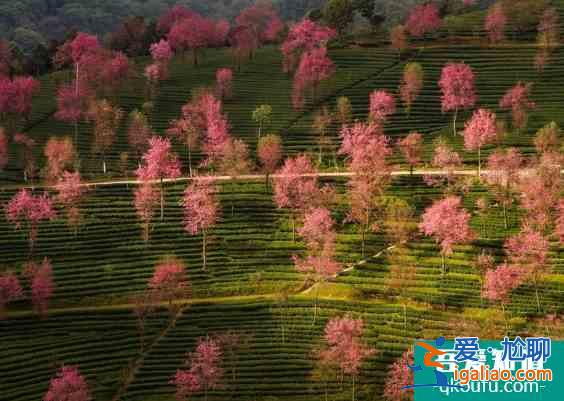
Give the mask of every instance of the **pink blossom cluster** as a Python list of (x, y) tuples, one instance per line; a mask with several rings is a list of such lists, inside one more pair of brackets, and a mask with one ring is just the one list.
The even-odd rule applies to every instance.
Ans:
[(419, 228), (424, 235), (434, 237), (436, 241), (441, 247), (441, 253), (446, 256), (452, 254), (454, 245), (466, 243), (470, 241), (475, 237), (469, 225), (471, 216), (467, 211), (462, 208), (462, 202), (461, 197), (451, 196), (440, 200), (436, 201), (424, 211)]
[(354, 319), (349, 316), (335, 317), (328, 322), (325, 328), (324, 337), (328, 347), (320, 352), (320, 359), (328, 366), (335, 365), (339, 367), (345, 374), (357, 376), (364, 361), (375, 353), (375, 350), (364, 343), (362, 337), (364, 333), (364, 322), (360, 319)]
[(486, 109), (481, 108), (481, 109), (476, 110), (470, 120), (465, 124), (464, 137), (464, 145), (467, 150), (475, 150), (480, 148), (486, 144), (490, 143), (495, 140), (497, 133), (496, 118), (496, 114)]
[(184, 265), (179, 260), (173, 259), (169, 259), (159, 264), (155, 267), (155, 271), (148, 284), (148, 286), (153, 296), (151, 297), (156, 301), (163, 301), (167, 300), (171, 303), (174, 298), (182, 296), (188, 289), (188, 282), (186, 277)]
[(5, 308), (7, 304), (23, 297), (23, 291), (19, 281), (17, 277), (14, 273), (8, 272), (0, 274), (0, 319), (4, 318), (3, 317)]
[(377, 124), (381, 125), (387, 120), (390, 115), (394, 114), (396, 110), (396, 106), (394, 96), (383, 90), (375, 90), (370, 94), (370, 98), (369, 115), (370, 119)]
[(206, 231), (215, 225), (217, 221), (219, 213), (219, 204), (216, 198), (216, 189), (212, 179), (206, 178), (196, 179), (185, 191), (183, 200), (184, 214), (184, 227), (187, 232), (194, 235), (202, 231)]
[(433, 3), (428, 3), (415, 6), (411, 11), (406, 21), (405, 25), (410, 35), (416, 38), (421, 38), (427, 33), (433, 32), (437, 30), (441, 27), (442, 23), (437, 6)]
[(19, 117), (21, 115), (26, 116), (31, 112), (33, 96), (36, 95), (40, 88), (39, 82), (30, 76), (19, 76), (12, 79), (0, 76), (0, 116), (4, 114), (11, 114)]
[(506, 109), (511, 110), (513, 123), (513, 126), (518, 129), (524, 128), (527, 122), (528, 115), (528, 111), (535, 108), (537, 104), (529, 99), (532, 85), (530, 83), (526, 84), (522, 82), (518, 82), (515, 86), (509, 89), (500, 100), (499, 105), (502, 109)]
[(80, 373), (77, 367), (71, 366), (64, 366), (59, 371), (56, 377), (52, 378), (48, 390), (43, 399), (43, 401), (59, 401), (63, 400), (82, 401), (89, 401), (92, 399), (85, 379)]
[(303, 53), (298, 68), (295, 73), (293, 82), (292, 101), (294, 109), (298, 110), (302, 108), (305, 101), (305, 90), (312, 90), (314, 101), (317, 88), (322, 81), (327, 79), (335, 72), (335, 67), (332, 61), (327, 55), (327, 51), (325, 47), (319, 47)]
[(149, 141), (149, 150), (142, 156), (143, 164), (136, 172), (139, 179), (143, 181), (170, 178), (176, 178), (181, 175), (180, 164), (176, 155), (171, 150), (171, 144), (169, 138), (162, 138), (154, 135)]
[(442, 92), (441, 100), (443, 112), (461, 109), (465, 109), (473, 107), (477, 100), (477, 95), (475, 89), (475, 77), (471, 67), (463, 63), (449, 63), (443, 68), (439, 82), (439, 86)]
[(405, 351), (399, 359), (392, 364), (388, 372), (384, 387), (384, 398), (388, 401), (401, 401), (411, 399), (413, 398), (413, 389), (405, 389), (406, 386), (414, 385), (414, 378), (412, 369), (408, 368), (413, 365), (413, 353), (410, 351)]
[(504, 38), (504, 33), (507, 21), (507, 19), (501, 3), (496, 3), (489, 9), (485, 19), (484, 27), (488, 34), (489, 39), (491, 43), (497, 43), (501, 42)]
[(232, 94), (233, 76), (233, 71), (228, 68), (221, 68), (216, 71), (216, 81), (218, 97), (221, 99), (227, 99), (231, 98)]
[(53, 275), (51, 263), (48, 258), (44, 258), (41, 264), (30, 262), (25, 266), (25, 275), (29, 278), (31, 289), (31, 297), (34, 309), (41, 316), (46, 316), (49, 306), (49, 302), (53, 295), (54, 289)]
[(284, 71), (287, 72), (294, 70), (302, 54), (310, 51), (318, 47), (325, 47), (327, 42), (336, 36), (336, 31), (330, 28), (322, 26), (308, 19), (304, 20), (296, 24), (291, 27), (287, 37), (281, 47), (284, 59), (283, 61)]
[(195, 351), (189, 355), (185, 362), (187, 369), (179, 369), (171, 383), (176, 386), (176, 396), (177, 400), (182, 401), (188, 399), (193, 393), (215, 389), (220, 386), (224, 371), (221, 366), (223, 359), (223, 354), (219, 343), (214, 338), (201, 338), (198, 341)]

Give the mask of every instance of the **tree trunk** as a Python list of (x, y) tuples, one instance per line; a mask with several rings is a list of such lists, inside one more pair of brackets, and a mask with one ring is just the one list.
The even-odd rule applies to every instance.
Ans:
[(320, 281), (316, 283), (316, 290), (314, 304), (314, 316), (313, 323), (311, 324), (315, 325), (317, 317), (318, 304), (319, 288), (321, 281)]
[(105, 155), (103, 155), (103, 174), (105, 175), (107, 171), (105, 157)]
[(456, 123), (457, 119), (458, 109), (455, 109), (455, 111), (453, 119), (453, 134), (455, 137), (457, 133), (456, 128)]
[(537, 278), (535, 276), (533, 283), (534, 281), (535, 293), (536, 300), (537, 306), (537, 312), (540, 313), (541, 311), (541, 307), (539, 295)]
[(355, 401), (355, 379), (356, 377), (353, 373), (352, 378), (352, 401)]
[(478, 147), (478, 179), (480, 179), (481, 175), (481, 147)]
[(507, 207), (505, 200), (504, 202), (502, 202), (503, 207), (504, 225), (505, 230), (509, 229), (508, 228), (508, 224)]
[(446, 264), (445, 255), (441, 252), (442, 269), (442, 275), (444, 276), (446, 273)]
[(361, 256), (364, 260), (365, 252), (365, 236), (366, 230), (363, 226), (361, 229)]
[(292, 233), (292, 240), (295, 244), (295, 220), (294, 215), (295, 214), (291, 213), (291, 217)]

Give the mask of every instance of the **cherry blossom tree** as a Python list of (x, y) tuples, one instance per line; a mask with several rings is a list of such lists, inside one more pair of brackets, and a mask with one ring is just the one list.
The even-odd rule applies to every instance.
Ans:
[(81, 178), (79, 172), (71, 173), (65, 171), (56, 185), (56, 189), (58, 192), (56, 199), (65, 209), (67, 216), (67, 223), (74, 229), (75, 237), (78, 231), (78, 228), (82, 219), (80, 209), (79, 207), (85, 193), (85, 189), (81, 184)]
[(412, 175), (415, 167), (421, 163), (421, 159), (423, 154), (423, 137), (420, 133), (416, 132), (410, 132), (407, 136), (400, 140), (398, 140), (398, 146), (404, 158), (410, 167), (410, 175)]
[(79, 85), (77, 82), (72, 84), (62, 85), (57, 92), (57, 103), (58, 107), (54, 117), (58, 120), (73, 124), (74, 128), (74, 142), (75, 146), (78, 146), (78, 123), (85, 115), (91, 95), (85, 85)]
[(531, 83), (526, 84), (520, 81), (513, 87), (508, 90), (500, 100), (499, 105), (502, 109), (511, 110), (512, 115), (513, 127), (519, 130), (525, 128), (528, 118), (528, 112), (536, 107), (535, 103), (529, 99), (532, 85)]
[(199, 63), (198, 56), (200, 50), (208, 46), (211, 38), (215, 29), (215, 25), (213, 21), (193, 12), (191, 16), (180, 20), (173, 25), (167, 36), (167, 38), (171, 46), (175, 51), (182, 52), (188, 50), (192, 52), (193, 58), (193, 63), (196, 67)]
[(174, 310), (173, 305), (174, 300), (183, 298), (188, 294), (190, 287), (186, 276), (184, 263), (177, 259), (168, 259), (158, 264), (155, 268), (154, 273), (148, 284), (149, 291), (151, 291), (151, 300), (158, 302), (167, 302), (171, 314)]
[(219, 343), (215, 338), (205, 337), (207, 338), (200, 338), (194, 352), (187, 355), (187, 357), (184, 363), (186, 369), (179, 369), (171, 383), (176, 386), (176, 398), (179, 400), (187, 400), (193, 393), (204, 392), (204, 399), (207, 401), (208, 391), (216, 389), (220, 387), (224, 372), (222, 367), (224, 355)]
[(507, 263), (513, 268), (521, 272), (523, 280), (528, 280), (532, 281), (535, 288), (535, 293), (537, 305), (537, 312), (541, 311), (540, 299), (538, 289), (538, 285), (544, 275), (550, 273), (551, 267), (548, 262), (549, 241), (539, 232), (525, 225), (520, 233), (506, 240), (504, 247), (507, 255)]
[(257, 145), (257, 155), (260, 163), (265, 174), (265, 182), (266, 188), (268, 188), (269, 176), (271, 174), (275, 171), (282, 158), (282, 142), (280, 136), (274, 134), (270, 134), (260, 138)]
[(420, 94), (423, 87), (424, 73), (422, 66), (418, 63), (414, 62), (410, 62), (405, 66), (403, 74), (402, 82), (399, 89), (401, 99), (408, 115), (410, 114), (412, 106)]
[(76, 154), (71, 137), (65, 137), (61, 138), (51, 137), (45, 145), (44, 154), (47, 160), (46, 172), (45, 175), (47, 180), (51, 182), (56, 182), (61, 177), (63, 173), (68, 167), (72, 167)]
[(483, 296), (487, 299), (500, 302), (504, 312), (504, 307), (509, 301), (509, 296), (512, 290), (513, 290), (521, 285), (523, 281), (523, 272), (518, 268), (504, 263), (495, 269), (491, 269), (487, 271), (484, 279)]
[(247, 174), (251, 171), (253, 167), (249, 155), (249, 151), (248, 147), (244, 141), (240, 139), (230, 139), (224, 145), (220, 156), (216, 164), (217, 170), (220, 175), (230, 176), (232, 179), (230, 183), (232, 196), (231, 197), (231, 216), (234, 212), (233, 196), (236, 183), (234, 179), (242, 175)]
[(159, 80), (165, 79), (169, 76), (168, 70), (169, 64), (173, 56), (173, 51), (168, 41), (162, 38), (159, 42), (153, 43), (150, 47), (150, 52), (155, 65), (159, 67)]
[(497, 135), (496, 114), (486, 109), (477, 109), (474, 113), (470, 120), (466, 122), (464, 133), (464, 145), (467, 150), (478, 150), (478, 177), (481, 177), (481, 148), (485, 145), (494, 141)]
[(287, 37), (281, 47), (283, 58), (283, 65), (285, 73), (293, 71), (301, 58), (302, 54), (319, 47), (324, 47), (332, 39), (336, 36), (336, 31), (330, 28), (322, 26), (308, 19), (305, 19), (300, 22), (293, 25), (290, 29)]
[(324, 333), (324, 338), (326, 345), (319, 353), (318, 358), (324, 363), (331, 366), (334, 366), (341, 371), (341, 374), (351, 376), (352, 382), (352, 400), (355, 401), (356, 392), (355, 383), (365, 360), (376, 353), (376, 350), (368, 345), (363, 338), (364, 332), (364, 323), (362, 319), (354, 319), (349, 316), (331, 318), (326, 326)]
[(394, 96), (383, 90), (374, 90), (370, 95), (369, 117), (371, 121), (379, 125), (383, 125), (387, 121), (388, 117), (395, 113), (396, 107)]
[(202, 253), (203, 269), (206, 270), (207, 260), (207, 237), (210, 229), (214, 227), (218, 219), (220, 212), (220, 206), (216, 196), (216, 189), (212, 179), (206, 178), (201, 179), (195, 179), (185, 190), (182, 204), (184, 208), (184, 216), (183, 223), (185, 231), (192, 235), (202, 233)]
[(24, 188), (14, 195), (5, 207), (5, 212), (7, 221), (15, 226), (16, 231), (23, 228), (28, 232), (28, 237), (30, 253), (33, 253), (33, 249), (38, 233), (39, 225), (42, 221), (55, 219), (56, 214), (51, 199), (47, 193), (35, 196), (31, 192)]
[(142, 237), (146, 243), (149, 239), (151, 228), (151, 223), (153, 219), (155, 210), (158, 205), (160, 196), (158, 189), (156, 190), (154, 186), (149, 182), (144, 182), (138, 186), (134, 193), (134, 204), (137, 216), (140, 220), (143, 228)]
[(559, 15), (556, 9), (552, 7), (546, 8), (541, 17), (538, 25), (537, 44), (538, 49), (535, 58), (535, 65), (538, 71), (542, 72), (545, 66), (551, 58), (551, 55), (558, 46), (560, 39), (560, 32)]
[(412, 388), (406, 389), (404, 387), (413, 385), (414, 381), (413, 371), (408, 367), (413, 365), (413, 352), (408, 350), (403, 353), (400, 358), (393, 363), (389, 369), (385, 383), (383, 396), (388, 401), (401, 401), (412, 400), (414, 393)]
[(561, 197), (562, 185), (562, 181), (560, 177), (560, 165), (555, 162), (551, 154), (546, 154), (528, 171), (528, 174), (522, 176), (519, 185), (521, 205), (526, 212), (525, 218), (525, 224), (529, 226), (534, 227), (540, 231), (545, 232), (553, 220), (557, 205)]
[(35, 171), (35, 159), (33, 149), (37, 143), (33, 139), (26, 135), (22, 133), (18, 133), (14, 135), (14, 143), (20, 147), (21, 151), (21, 158), (23, 165), (23, 169), (24, 181), (28, 182), (28, 178), (34, 179), (33, 178)]
[(441, 77), (438, 84), (442, 92), (441, 100), (443, 112), (454, 111), (453, 124), (453, 132), (456, 136), (456, 121), (458, 113), (460, 109), (464, 110), (473, 107), (477, 100), (477, 96), (475, 88), (475, 77), (471, 67), (463, 63), (448, 63), (442, 70)]
[(218, 97), (221, 99), (230, 99), (232, 96), (232, 91), (233, 71), (228, 68), (223, 68), (216, 71), (216, 81)]
[(493, 44), (498, 43), (504, 40), (507, 20), (503, 7), (502, 3), (496, 3), (490, 7), (486, 16), (484, 24), (484, 27), (488, 35), (489, 41)]
[(314, 306), (314, 323), (317, 317), (319, 287), (328, 279), (337, 275), (342, 269), (341, 264), (335, 260), (335, 248), (336, 234), (334, 230), (334, 222), (328, 209), (320, 207), (308, 210), (305, 215), (303, 225), (298, 231), (299, 235), (304, 239), (307, 249), (307, 255), (304, 259), (294, 255), (293, 258), (296, 269), (300, 272), (306, 274), (313, 280), (316, 285), (315, 301)]
[(154, 63), (146, 66), (143, 74), (147, 81), (146, 96), (148, 100), (145, 104), (151, 104), (151, 99), (154, 99), (156, 97), (160, 81), (164, 79), (161, 69), (158, 64)]
[(433, 3), (428, 3), (426, 4), (418, 5), (413, 8), (407, 18), (405, 24), (406, 28), (410, 35), (416, 38), (422, 38), (427, 33), (433, 32), (439, 29), (442, 25), (442, 21), (437, 6)]
[(404, 25), (397, 25), (390, 30), (390, 42), (391, 46), (398, 54), (398, 58), (401, 58), (401, 53), (409, 48), (409, 44), (406, 29)]
[(181, 176), (180, 163), (176, 154), (171, 149), (171, 144), (169, 138), (161, 138), (157, 136), (153, 136), (149, 141), (149, 148), (142, 158), (143, 163), (136, 171), (137, 176), (141, 181), (154, 180), (158, 180), (160, 188), (160, 219), (163, 220), (164, 216), (165, 190), (164, 185), (164, 179), (173, 179)]
[(315, 48), (303, 55), (294, 77), (292, 99), (294, 108), (298, 110), (302, 108), (304, 101), (304, 92), (311, 88), (312, 97), (312, 101), (316, 101), (318, 88), (321, 82), (331, 77), (335, 71), (335, 67), (332, 61), (327, 55), (327, 51), (325, 47)]
[(246, 27), (251, 31), (255, 41), (259, 44), (269, 40), (274, 40), (278, 35), (283, 27), (283, 25), (278, 14), (271, 4), (267, 2), (258, 2), (242, 10), (240, 14), (235, 19), (236, 25)]
[(23, 119), (27, 119), (31, 113), (32, 107), (32, 100), (34, 96), (40, 90), (40, 85), (38, 81), (29, 76), (18, 76), (12, 79), (0, 76), (0, 122), (5, 122), (5, 127), (9, 133), (15, 131), (19, 122)]
[(519, 171), (523, 165), (524, 160), (520, 152), (516, 148), (499, 149), (489, 156), (487, 166), (486, 183), (493, 187), (495, 196), (498, 202), (502, 205), (503, 211), (505, 229), (507, 230), (508, 226), (508, 220), (507, 211), (513, 202), (515, 194), (518, 189), (518, 185), (520, 181)]
[(0, 275), (0, 321), (5, 317), (5, 308), (7, 304), (23, 297), (23, 291), (21, 287), (20, 283), (17, 277), (14, 273), (9, 272), (5, 272)]
[(226, 116), (222, 112), (222, 102), (209, 93), (207, 93), (201, 97), (201, 107), (203, 111), (205, 120), (205, 140), (203, 145), (203, 149), (207, 156), (207, 158), (203, 164), (206, 165), (213, 165), (222, 154), (224, 148), (230, 137), (228, 130), (229, 126)]
[(195, 13), (182, 5), (178, 4), (166, 10), (159, 18), (157, 22), (156, 31), (164, 35), (168, 34), (171, 28), (178, 22), (185, 19), (191, 18)]
[(5, 133), (5, 131), (1, 126), (0, 128), (0, 171), (4, 169), (8, 163), (8, 139)]
[(92, 148), (93, 152), (102, 156), (103, 173), (106, 174), (107, 170), (106, 161), (106, 155), (116, 139), (116, 134), (124, 114), (122, 109), (113, 105), (106, 100), (102, 100), (92, 102), (88, 111), (88, 117), (93, 123), (93, 135), (94, 135)]
[(192, 152), (198, 145), (199, 139), (202, 129), (195, 124), (193, 119), (189, 119), (184, 114), (181, 118), (171, 121), (166, 133), (186, 146), (186, 154), (188, 161), (189, 176), (193, 176), (192, 165)]
[(48, 313), (49, 302), (52, 297), (54, 290), (54, 286), (52, 268), (50, 260), (48, 258), (44, 258), (41, 264), (30, 262), (25, 266), (25, 275), (29, 278), (31, 289), (31, 297), (33, 306), (36, 313), (42, 317), (46, 317)]
[(236, 64), (238, 72), (244, 59), (251, 59), (251, 58), (259, 44), (251, 28), (246, 26), (238, 26), (232, 30), (228, 36), (229, 42), (231, 45)]
[(149, 145), (149, 139), (154, 135), (146, 115), (136, 109), (129, 114), (129, 123), (127, 132), (129, 145), (134, 151), (137, 157), (139, 164), (143, 154), (147, 149)]
[(556, 122), (552, 121), (541, 128), (537, 131), (534, 140), (535, 147), (538, 154), (541, 155), (548, 153), (554, 152), (554, 153), (558, 152), (559, 145), (559, 140), (561, 133), (560, 128)]
[(429, 175), (425, 175), (423, 178), (426, 184), (432, 186), (437, 186), (446, 184), (446, 192), (455, 192), (458, 182), (456, 174), (455, 175), (456, 170), (462, 166), (462, 159), (458, 153), (454, 151), (450, 145), (445, 141), (441, 137), (435, 147), (433, 157), (431, 161), (431, 165), (436, 168), (442, 170), (442, 174), (433, 176)]
[(292, 238), (295, 242), (295, 222), (296, 216), (302, 213), (313, 203), (313, 199), (318, 193), (318, 180), (316, 174), (316, 170), (307, 156), (302, 154), (295, 157), (286, 159), (283, 166), (276, 172), (276, 177), (274, 180), (274, 201), (279, 209), (285, 208), (290, 210), (290, 214), (292, 229)]
[(466, 210), (462, 208), (462, 201), (460, 197), (451, 196), (435, 202), (427, 208), (422, 216), (422, 220), (419, 226), (422, 233), (427, 236), (432, 236), (441, 247), (441, 251), (443, 274), (446, 273), (445, 257), (450, 256), (453, 251), (453, 245), (458, 244), (468, 243), (474, 238), (474, 234), (470, 228), (469, 224), (471, 216)]
[(48, 390), (43, 399), (43, 401), (91, 401), (92, 399), (86, 380), (80, 373), (77, 367), (71, 366), (64, 366), (58, 371), (57, 376), (51, 379)]
[(366, 234), (370, 231), (377, 231), (379, 227), (376, 221), (378, 215), (381, 199), (390, 177), (390, 168), (385, 159), (393, 152), (389, 146), (389, 139), (381, 134), (381, 128), (374, 123), (356, 123), (349, 127), (345, 126), (341, 131), (342, 143), (339, 153), (346, 155), (350, 159), (347, 163), (349, 170), (355, 172), (355, 176), (349, 180), (348, 189), (350, 208), (346, 220), (358, 223), (361, 236), (361, 253), (364, 258)]

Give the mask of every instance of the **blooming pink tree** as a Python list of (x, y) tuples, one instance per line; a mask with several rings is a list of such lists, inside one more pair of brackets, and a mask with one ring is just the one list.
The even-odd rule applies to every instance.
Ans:
[(168, 70), (169, 64), (173, 56), (173, 51), (168, 41), (162, 38), (159, 42), (153, 43), (150, 47), (150, 52), (153, 60), (155, 64), (159, 69), (159, 80), (166, 79), (168, 76)]
[(143, 239), (146, 243), (149, 239), (151, 228), (151, 223), (153, 219), (155, 210), (159, 202), (159, 190), (154, 187), (150, 182), (144, 182), (138, 186), (134, 193), (134, 204), (137, 216), (141, 222), (143, 230)]
[(171, 28), (178, 22), (185, 19), (191, 18), (194, 14), (194, 12), (181, 5), (178, 4), (166, 10), (158, 19), (156, 28), (158, 32), (164, 35), (168, 34)]
[(62, 176), (64, 171), (69, 167), (72, 167), (76, 154), (72, 140), (68, 137), (61, 138), (51, 137), (45, 145), (44, 154), (47, 160), (46, 173), (46, 179), (51, 182), (55, 182)]
[(64, 172), (56, 185), (58, 193), (56, 200), (64, 207), (67, 215), (67, 223), (73, 228), (76, 236), (81, 220), (81, 213), (79, 207), (85, 193), (85, 189), (81, 184), (81, 178), (79, 172), (72, 173), (68, 172)]
[(379, 125), (383, 125), (391, 115), (395, 113), (396, 109), (395, 99), (392, 95), (387, 92), (383, 90), (374, 90), (370, 95), (369, 117), (371, 121)]
[(437, 6), (433, 3), (428, 3), (426, 4), (418, 5), (413, 8), (408, 16), (405, 24), (406, 28), (410, 35), (416, 38), (422, 38), (427, 33), (433, 32), (439, 29), (442, 25), (442, 21)]
[(54, 289), (53, 275), (51, 263), (48, 258), (44, 258), (41, 264), (30, 262), (26, 265), (25, 272), (26, 276), (29, 278), (31, 289), (31, 297), (33, 306), (36, 313), (42, 317), (46, 317), (48, 312), (49, 302), (53, 295)]
[(201, 99), (201, 110), (203, 110), (205, 125), (205, 140), (203, 145), (203, 149), (207, 156), (204, 165), (213, 165), (223, 153), (224, 148), (230, 137), (229, 132), (229, 125), (226, 117), (222, 112), (222, 102), (210, 93), (205, 93)]
[(508, 301), (511, 291), (520, 286), (523, 281), (523, 271), (517, 267), (505, 263), (494, 269), (488, 270), (485, 276), (483, 290), (483, 296), (488, 299), (494, 301), (500, 301), (503, 310)]
[(453, 150), (451, 146), (444, 141), (441, 140), (435, 147), (433, 157), (430, 165), (443, 171), (440, 175), (436, 176), (427, 175), (423, 177), (426, 184), (432, 186), (436, 186), (446, 184), (446, 188), (447, 192), (452, 192), (456, 187), (457, 181), (456, 170), (462, 166), (462, 159), (458, 153)]
[(244, 59), (250, 59), (259, 45), (258, 41), (251, 28), (246, 26), (238, 26), (229, 33), (228, 38), (232, 48), (237, 65), (238, 72)]
[(529, 99), (532, 85), (531, 83), (526, 84), (522, 82), (518, 82), (515, 86), (509, 89), (500, 100), (499, 105), (502, 109), (511, 110), (513, 123), (514, 128), (521, 130), (526, 126), (528, 118), (528, 112), (536, 107), (535, 103)]
[(217, 94), (220, 99), (228, 99), (232, 97), (232, 89), (233, 73), (231, 69), (227, 68), (221, 68), (216, 71), (216, 76)]
[(385, 159), (392, 154), (392, 150), (389, 146), (389, 139), (381, 133), (381, 128), (374, 123), (367, 124), (361, 123), (356, 123), (350, 127), (346, 126), (341, 130), (342, 142), (339, 153), (346, 155), (349, 159), (347, 164), (349, 170), (355, 172), (355, 176), (349, 181), (348, 190), (350, 209), (346, 221), (358, 223), (361, 236), (361, 251), (364, 258), (366, 234), (370, 231), (377, 231), (379, 227), (376, 221), (378, 214), (380, 201), (390, 177), (390, 168)]
[(336, 234), (334, 230), (334, 222), (328, 209), (321, 207), (308, 210), (305, 215), (303, 225), (298, 231), (299, 235), (303, 237), (307, 248), (307, 255), (304, 259), (294, 255), (293, 258), (296, 268), (299, 272), (306, 273), (316, 284), (316, 291), (314, 307), (314, 323), (317, 316), (319, 287), (328, 279), (337, 275), (342, 269), (341, 264), (335, 260), (335, 248)]
[(176, 259), (170, 259), (158, 264), (155, 268), (154, 273), (148, 284), (149, 289), (151, 292), (151, 299), (158, 302), (168, 302), (169, 311), (173, 312), (173, 301), (176, 299), (181, 299), (187, 295), (190, 287), (186, 276), (184, 263)]
[(401, 99), (409, 116), (413, 104), (421, 92), (423, 85), (424, 74), (422, 66), (418, 63), (414, 62), (410, 62), (405, 66), (402, 81), (399, 90)]
[(122, 109), (113, 105), (106, 100), (99, 100), (91, 103), (88, 110), (88, 118), (93, 124), (93, 138), (92, 151), (96, 154), (100, 154), (102, 159), (103, 172), (105, 175), (107, 171), (106, 160), (106, 156), (115, 141), (117, 132), (120, 126), (124, 113)]
[(443, 68), (439, 82), (439, 86), (442, 92), (441, 100), (443, 112), (454, 111), (453, 124), (453, 132), (456, 136), (456, 122), (458, 111), (470, 108), (474, 106), (477, 100), (477, 95), (475, 89), (475, 77), (471, 67), (463, 63), (449, 63)]
[(285, 208), (290, 210), (291, 223), (292, 227), (292, 237), (295, 242), (295, 222), (296, 216), (302, 213), (313, 203), (313, 199), (318, 193), (318, 180), (316, 175), (317, 171), (312, 164), (310, 158), (305, 155), (298, 155), (297, 157), (286, 159), (283, 166), (277, 171), (274, 181), (274, 200), (278, 208)]
[(466, 122), (464, 133), (464, 145), (467, 150), (478, 150), (478, 178), (481, 174), (481, 147), (494, 141), (497, 135), (496, 114), (486, 109), (477, 109), (474, 113), (470, 120)]
[(364, 332), (364, 323), (362, 319), (354, 319), (349, 316), (331, 318), (326, 326), (324, 333), (324, 338), (326, 345), (319, 353), (320, 362), (330, 366), (333, 366), (340, 370), (341, 374), (351, 376), (352, 382), (352, 400), (355, 400), (356, 389), (355, 388), (356, 379), (360, 373), (361, 368), (366, 359), (375, 354), (376, 350), (368, 345), (363, 338)]
[(508, 229), (508, 222), (507, 211), (513, 202), (515, 194), (518, 189), (518, 185), (520, 181), (519, 172), (523, 165), (524, 160), (520, 152), (516, 148), (499, 149), (489, 156), (487, 166), (486, 183), (493, 187), (494, 191), (494, 195), (503, 208), (505, 229)]
[(30, 251), (32, 254), (34, 243), (37, 238), (39, 225), (42, 221), (54, 219), (56, 214), (50, 197), (46, 194), (35, 196), (25, 188), (14, 195), (5, 208), (5, 212), (7, 221), (15, 226), (16, 230), (20, 230), (23, 226), (28, 233), (28, 238)]
[(0, 171), (4, 169), (8, 163), (8, 139), (5, 133), (5, 131), (1, 126), (0, 128)]
[(185, 231), (192, 235), (202, 233), (202, 253), (203, 269), (206, 270), (207, 260), (207, 236), (210, 229), (215, 226), (220, 213), (220, 206), (216, 196), (216, 189), (211, 179), (195, 179), (192, 184), (187, 187), (184, 193), (182, 204), (184, 208), (184, 217), (183, 222)]
[(163, 220), (164, 216), (165, 191), (164, 184), (164, 179), (173, 179), (181, 176), (180, 163), (176, 154), (171, 149), (171, 144), (169, 138), (162, 138), (155, 136), (149, 140), (149, 148), (142, 158), (143, 164), (136, 171), (137, 176), (141, 181), (154, 180), (158, 180), (160, 188), (160, 219)]
[(305, 19), (291, 27), (287, 37), (281, 47), (283, 58), (283, 65), (285, 73), (293, 71), (301, 58), (302, 54), (319, 47), (325, 47), (326, 43), (336, 36), (336, 31), (330, 28), (322, 26), (308, 19)]
[(85, 378), (80, 373), (77, 367), (71, 366), (64, 366), (59, 371), (56, 377), (52, 378), (48, 390), (43, 399), (43, 401), (88, 401), (92, 400), (89, 388)]
[(555, 153), (558, 152), (561, 131), (560, 128), (556, 122), (553, 121), (540, 128), (537, 132), (534, 139), (535, 148), (537, 152), (537, 154), (542, 155), (553, 152)]
[(216, 339), (207, 337), (205, 338), (200, 338), (194, 352), (188, 355), (185, 361), (185, 369), (179, 369), (171, 383), (176, 386), (176, 398), (181, 401), (187, 400), (193, 393), (204, 392), (205, 401), (207, 401), (207, 395), (209, 390), (216, 389), (220, 387), (224, 372), (222, 365), (224, 356), (220, 345)]
[(180, 20), (173, 25), (167, 36), (168, 41), (173, 49), (178, 52), (191, 51), (193, 56), (193, 64), (197, 66), (199, 62), (198, 57), (200, 50), (208, 46), (212, 37), (215, 27), (214, 22), (194, 12), (191, 16)]
[(55, 114), (55, 118), (61, 121), (74, 124), (74, 144), (78, 147), (78, 122), (84, 117), (87, 110), (87, 105), (91, 95), (88, 91), (86, 86), (75, 83), (74, 84), (62, 85), (57, 92), (57, 100), (58, 108)]
[(393, 363), (389, 369), (384, 388), (384, 398), (388, 401), (398, 401), (413, 400), (413, 388), (405, 389), (405, 387), (413, 385), (414, 381), (413, 371), (408, 367), (413, 365), (413, 352), (409, 351), (405, 351), (400, 358)]
[(424, 235), (434, 237), (436, 242), (440, 245), (441, 251), (443, 274), (446, 273), (445, 257), (451, 255), (453, 251), (453, 245), (458, 244), (468, 243), (474, 238), (474, 234), (470, 228), (469, 222), (471, 217), (469, 213), (462, 208), (462, 202), (460, 197), (452, 196), (436, 201), (429, 207), (425, 211), (419, 226), (421, 231)]
[(560, 244), (564, 244), (564, 200), (560, 200), (558, 206), (558, 212), (557, 217), (555, 223), (555, 233), (560, 242)]
[(269, 177), (276, 169), (282, 158), (282, 143), (280, 137), (277, 135), (271, 134), (259, 138), (257, 149), (257, 154), (260, 163), (265, 173), (265, 184), (268, 188)]
[(503, 5), (500, 3), (495, 3), (488, 11), (485, 20), (484, 27), (487, 32), (490, 43), (494, 44), (503, 41), (504, 37), (505, 37), (504, 33), (507, 21), (503, 8)]
[(0, 76), (0, 122), (5, 122), (8, 132), (14, 132), (18, 123), (23, 119), (27, 118), (31, 112), (32, 108), (32, 102), (33, 96), (40, 90), (40, 85), (38, 81), (29, 76), (18, 76), (12, 79)]
[(311, 88), (312, 97), (312, 101), (316, 100), (318, 88), (321, 82), (331, 77), (335, 71), (335, 67), (332, 61), (327, 55), (327, 51), (325, 47), (315, 48), (310, 51), (303, 54), (298, 68), (294, 77), (292, 99), (294, 108), (298, 110), (303, 107), (304, 99), (304, 92)]
[(423, 154), (423, 137), (420, 133), (416, 132), (412, 132), (404, 138), (398, 141), (398, 146), (404, 158), (410, 167), (410, 175), (412, 175), (415, 167), (421, 163), (421, 159)]
[(20, 283), (17, 277), (14, 273), (8, 272), (0, 274), (0, 320), (4, 318), (5, 312), (5, 308), (7, 304), (23, 297), (23, 291), (21, 287)]
[(235, 21), (237, 25), (246, 27), (251, 31), (255, 41), (259, 44), (269, 40), (274, 40), (283, 28), (283, 24), (278, 14), (271, 4), (266, 2), (258, 2), (242, 10), (240, 14), (236, 17)]

